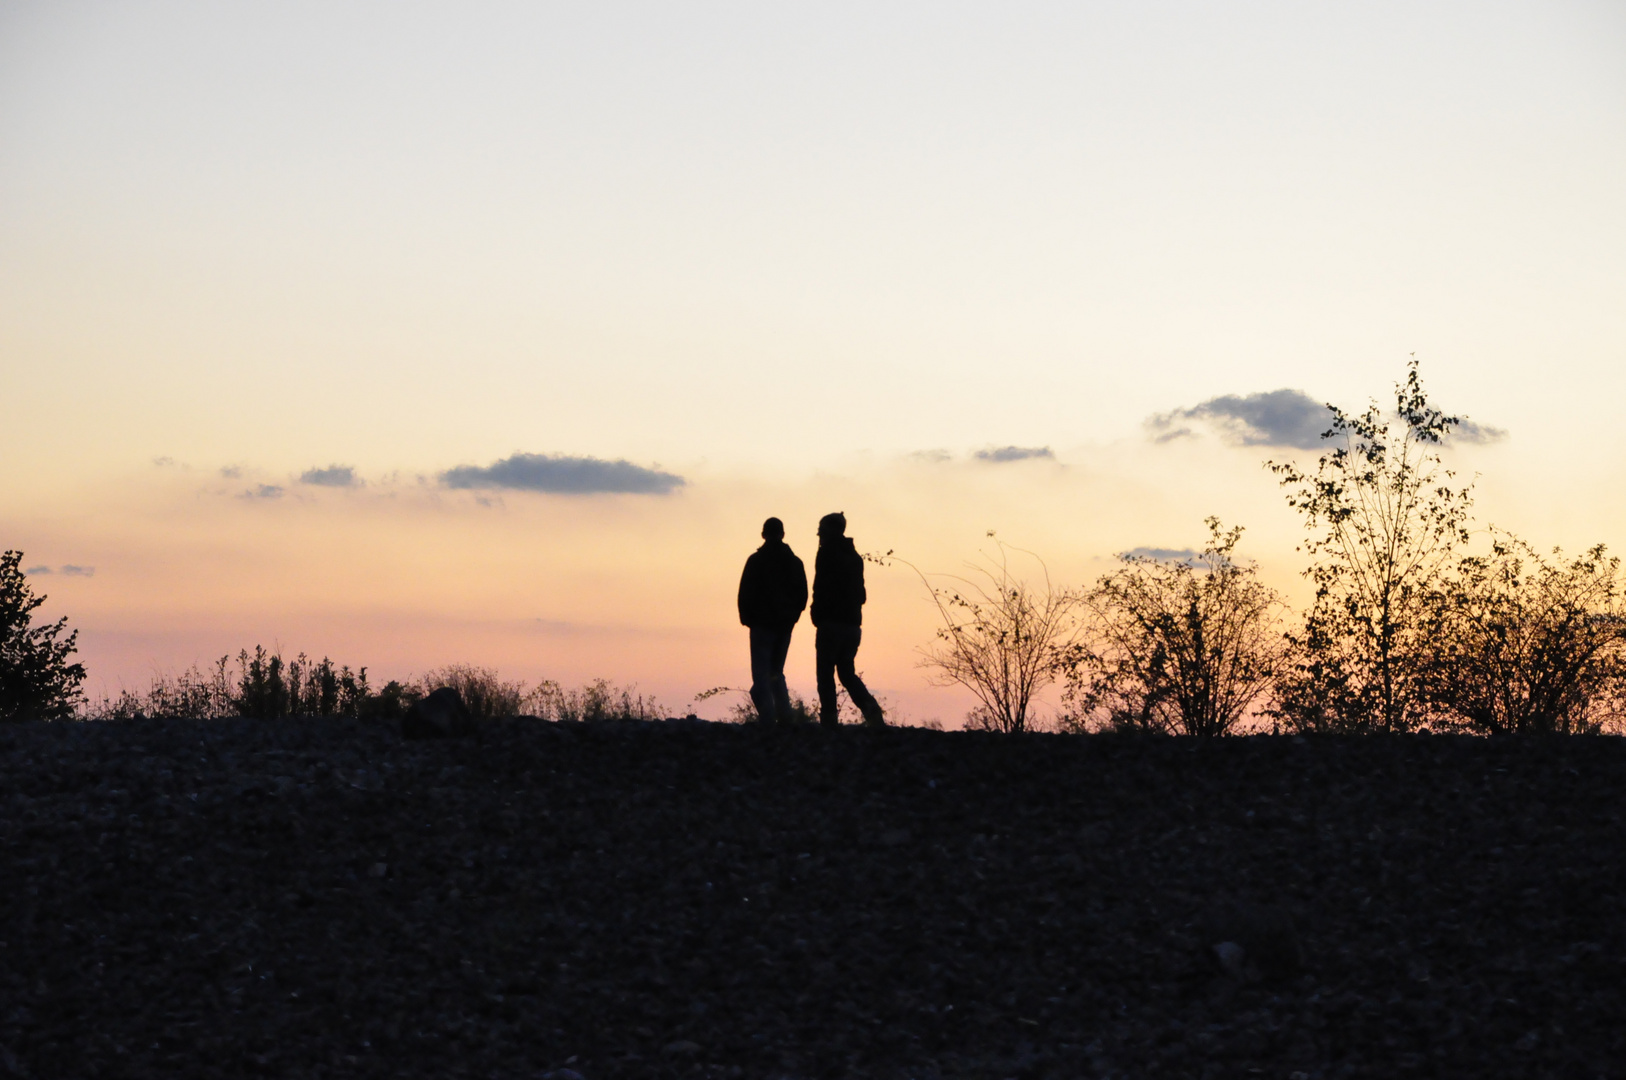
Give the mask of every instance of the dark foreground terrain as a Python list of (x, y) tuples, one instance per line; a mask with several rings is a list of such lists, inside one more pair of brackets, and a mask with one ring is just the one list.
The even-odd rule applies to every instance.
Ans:
[(1160, 740), (758, 728), (702, 724), (560, 725), (520, 720), (488, 724), (470, 740), (405, 743), (391, 726), (335, 720), (226, 721), (0, 727), (0, 1076), (759, 1077), (1626, 1077), (1625, 740), (1486, 741), (1461, 738)]

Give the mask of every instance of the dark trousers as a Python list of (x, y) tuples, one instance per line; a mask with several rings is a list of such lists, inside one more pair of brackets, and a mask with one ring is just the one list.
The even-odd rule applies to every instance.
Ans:
[(784, 669), (794, 627), (778, 628), (751, 627), (749, 631), (752, 682), (750, 696), (761, 720), (768, 723), (787, 719), (791, 711)]
[(837, 676), (867, 724), (877, 725), (884, 723), (882, 710), (855, 671), (855, 658), (861, 639), (861, 626), (834, 623), (816, 629), (816, 672), (822, 725), (835, 726), (838, 722)]

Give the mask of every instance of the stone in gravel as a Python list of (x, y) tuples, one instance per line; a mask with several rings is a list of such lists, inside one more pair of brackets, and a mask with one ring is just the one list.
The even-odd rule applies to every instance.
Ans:
[(1302, 948), (1288, 912), (1279, 906), (1229, 902), (1214, 906), (1202, 919), (1203, 943), (1227, 973), (1251, 981), (1256, 978), (1277, 979), (1289, 977), (1303, 968)]
[(452, 687), (441, 687), (413, 704), (403, 718), (402, 733), (405, 738), (440, 738), (465, 736), (473, 733), (474, 727), (473, 718), (464, 703), (458, 690)]
[(1247, 973), (1247, 953), (1244, 947), (1234, 941), (1222, 941), (1213, 945), (1212, 950), (1223, 969), (1233, 977), (1244, 978)]

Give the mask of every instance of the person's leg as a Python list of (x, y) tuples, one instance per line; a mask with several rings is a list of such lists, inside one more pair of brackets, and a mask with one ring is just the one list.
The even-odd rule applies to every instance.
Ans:
[(773, 685), (774, 679), (774, 661), (776, 649), (776, 636), (771, 630), (753, 627), (749, 632), (752, 681), (750, 696), (757, 711), (759, 720), (770, 723), (776, 719)]
[(772, 656), (774, 677), (771, 686), (777, 720), (781, 723), (789, 722), (791, 710), (787, 683), (784, 670), (792, 635), (792, 629), (786, 629), (775, 637)]
[(835, 672), (837, 660), (834, 627), (818, 627), (815, 632), (816, 676), (820, 708), (820, 718), (822, 726), (833, 727), (838, 724), (838, 703), (835, 678)]
[(848, 632), (843, 643), (843, 647), (836, 661), (836, 669), (842, 683), (867, 725), (880, 726), (884, 724), (883, 713), (878, 703), (857, 674), (855, 667), (855, 658), (861, 639), (861, 628), (855, 626), (842, 629)]

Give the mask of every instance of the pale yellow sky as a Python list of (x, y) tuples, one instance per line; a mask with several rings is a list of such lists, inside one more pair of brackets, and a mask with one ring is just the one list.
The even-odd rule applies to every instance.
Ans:
[[(1508, 434), (1457, 453), (1481, 478), (1480, 515), (1544, 545), (1626, 544), (1618, 502), (1626, 440), (1614, 415), (1626, 385), (1626, 16), (1617, 3), (832, 5), (218, 4), (0, 4), (0, 376), (15, 407), (0, 431), (0, 544), (25, 550), (29, 566), (96, 566), (95, 576), (43, 575), (39, 585), (79, 627), (94, 689), (273, 640), (398, 675), (454, 660), (496, 665), (516, 676), (636, 680), (678, 707), (693, 690), (746, 679), (732, 589), (764, 515), (784, 516), (808, 558), (817, 515), (846, 508), (861, 546), (895, 547), (940, 570), (971, 557), (987, 528), (1042, 553), (1070, 582), (1093, 578), (1121, 548), (1194, 545), (1210, 512), (1242, 524), (1273, 581), (1294, 586), (1296, 526), (1259, 461), (1292, 448), (1228, 443), (1199, 416), (1190, 439), (1154, 444), (1148, 417), (1285, 388), (1353, 407), (1385, 394), (1415, 351), (1436, 401)], [(666, 494), (558, 494), (448, 489), (442, 474), (521, 453), (626, 461), (688, 481)], [(882, 584), (863, 664), (913, 715), (954, 717), (959, 700), (924, 688), (912, 658), (931, 630), (916, 585)], [(1053, 458), (992, 465), (970, 455), (1002, 446), (1050, 448)], [(298, 478), (330, 464), (351, 467), (360, 487), (318, 487)]]

